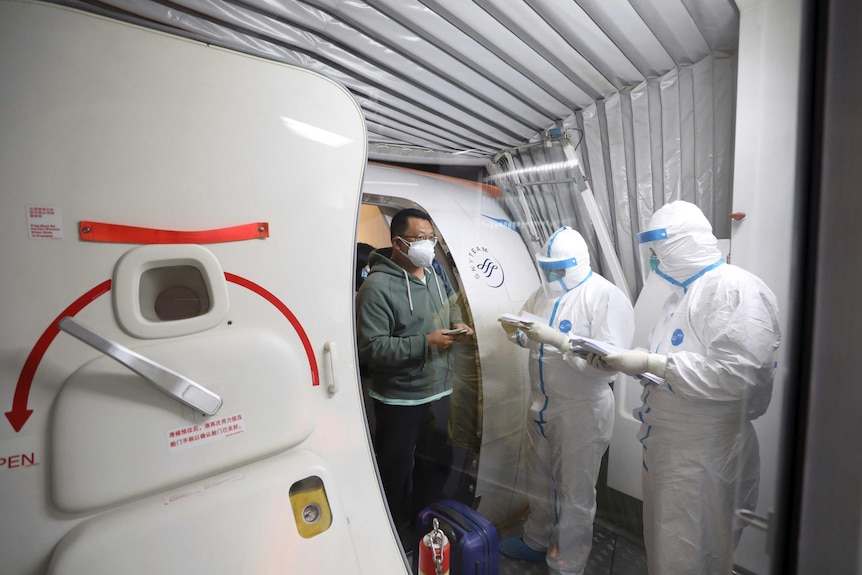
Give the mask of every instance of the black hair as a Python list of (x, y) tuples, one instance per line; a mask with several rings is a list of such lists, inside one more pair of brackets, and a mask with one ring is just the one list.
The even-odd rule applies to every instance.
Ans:
[(363, 268), (367, 266), (371, 252), (375, 250), (375, 248), (369, 244), (358, 242), (356, 246), (356, 258), (355, 281), (355, 288), (357, 291), (364, 281), (362, 274)]
[(390, 239), (394, 239), (396, 236), (400, 236), (406, 232), (409, 228), (409, 218), (416, 218), (424, 220), (430, 223), (433, 222), (428, 214), (418, 209), (412, 208), (405, 208), (396, 213), (393, 217), (390, 224)]

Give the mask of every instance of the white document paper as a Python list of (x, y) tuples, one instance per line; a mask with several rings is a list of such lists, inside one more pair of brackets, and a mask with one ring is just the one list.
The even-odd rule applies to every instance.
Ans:
[(570, 341), (572, 345), (572, 351), (577, 354), (583, 357), (590, 353), (595, 353), (602, 357), (607, 355), (627, 351), (612, 344), (582, 336), (570, 336)]
[(535, 323), (547, 325), (549, 320), (524, 311), (521, 315), (505, 313), (498, 317), (498, 321), (518, 326), (524, 328), (528, 328)]

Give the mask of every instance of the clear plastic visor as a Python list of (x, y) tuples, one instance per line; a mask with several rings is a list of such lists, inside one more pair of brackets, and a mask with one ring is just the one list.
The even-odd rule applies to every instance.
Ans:
[(566, 280), (568, 270), (577, 266), (577, 259), (573, 257), (562, 260), (551, 260), (543, 258), (537, 258), (537, 262), (544, 291), (548, 298), (555, 298), (569, 290), (572, 286)]
[(642, 277), (645, 281), (651, 271), (653, 271), (657, 268), (659, 260), (655, 251), (656, 242), (668, 239), (668, 234), (666, 228), (659, 228), (638, 233), (638, 239), (640, 266)]

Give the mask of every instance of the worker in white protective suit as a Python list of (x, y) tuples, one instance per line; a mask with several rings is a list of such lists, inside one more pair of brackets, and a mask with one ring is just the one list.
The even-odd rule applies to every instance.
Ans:
[(615, 378), (605, 371), (591, 367), (585, 359), (571, 352), (570, 336), (584, 336), (628, 348), (631, 344), (634, 327), (633, 308), (626, 295), (606, 279), (592, 272), (587, 244), (578, 232), (566, 226), (556, 231), (536, 257), (544, 285), (530, 296), (520, 312), (538, 317), (531, 326), (501, 322), (511, 341), (530, 350), (531, 403), (528, 422), (527, 492), (530, 510), (522, 536), (501, 541), (500, 550), (504, 555), (522, 560), (547, 562), (551, 574), (583, 574), (591, 548), (596, 501), (595, 488), (603, 455), (609, 444), (614, 420), (614, 398), (610, 383)]
[(769, 403), (780, 335), (776, 299), (768, 287), (755, 275), (723, 261), (709, 222), (695, 205), (677, 200), (655, 211), (645, 231), (639, 234), (639, 243), (655, 252), (659, 261), (656, 273), (670, 284), (671, 292), (650, 335), (650, 351), (632, 350), (604, 357), (588, 356), (591, 365), (635, 375), (648, 372), (664, 378), (663, 385), (643, 379), (642, 406), (633, 413), (642, 422), (638, 437), (643, 445), (643, 471), (644, 534), (649, 570), (652, 575), (729, 575), (732, 571), (734, 551), (743, 527), (734, 518), (734, 508), (755, 508), (759, 483), (759, 446), (751, 420), (763, 414)]

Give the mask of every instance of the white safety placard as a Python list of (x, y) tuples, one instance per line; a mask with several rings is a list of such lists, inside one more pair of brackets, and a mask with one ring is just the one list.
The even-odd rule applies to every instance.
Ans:
[(54, 207), (34, 206), (27, 206), (27, 222), (29, 239), (62, 239), (63, 235), (62, 216), (59, 208)]

